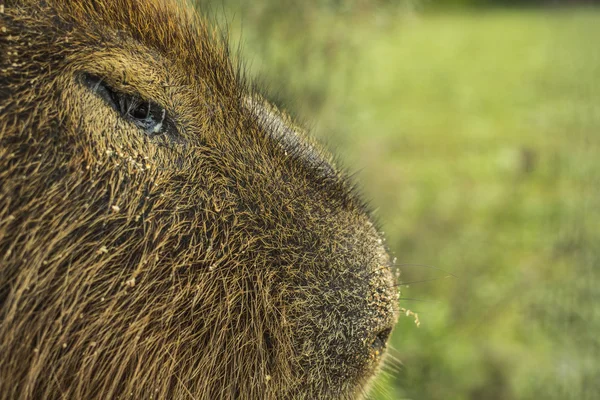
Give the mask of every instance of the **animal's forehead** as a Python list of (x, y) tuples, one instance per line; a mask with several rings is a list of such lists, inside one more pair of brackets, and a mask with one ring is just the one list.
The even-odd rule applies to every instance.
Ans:
[[(93, 41), (94, 35), (98, 35), (98, 43), (102, 43), (106, 36), (112, 33), (116, 37), (127, 36), (164, 57), (181, 66), (189, 74), (211, 79), (219, 87), (234, 85), (235, 73), (228, 56), (227, 47), (216, 30), (212, 30), (191, 8), (175, 0), (49, 0), (41, 3), (43, 8), (45, 4), (53, 9), (68, 30), (85, 33)], [(33, 0), (31, 4), (41, 4)]]

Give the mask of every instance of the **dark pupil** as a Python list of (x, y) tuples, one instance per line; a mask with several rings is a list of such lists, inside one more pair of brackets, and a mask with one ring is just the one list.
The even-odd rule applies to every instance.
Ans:
[(145, 131), (145, 133), (151, 136), (157, 135), (163, 133), (166, 113), (162, 107), (155, 103), (143, 100), (136, 96), (121, 94), (116, 94), (121, 114), (139, 127)]
[(130, 114), (133, 118), (140, 119), (145, 119), (148, 117), (149, 109), (149, 104), (145, 102), (135, 108)]

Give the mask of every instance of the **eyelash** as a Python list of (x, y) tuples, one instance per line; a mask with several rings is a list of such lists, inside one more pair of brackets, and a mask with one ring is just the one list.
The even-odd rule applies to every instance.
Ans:
[(97, 76), (89, 74), (83, 74), (83, 83), (98, 96), (102, 99), (125, 119), (132, 123), (140, 129), (149, 137), (154, 137), (166, 134), (176, 136), (177, 132), (175, 126), (164, 107), (152, 101), (142, 99), (140, 96), (119, 92), (110, 87), (103, 79)]

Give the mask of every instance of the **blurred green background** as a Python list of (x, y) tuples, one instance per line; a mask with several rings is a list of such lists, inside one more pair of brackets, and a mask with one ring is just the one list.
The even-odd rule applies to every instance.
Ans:
[(199, 6), (228, 31), (234, 52), (239, 52), (249, 74), (269, 90), (270, 98), (294, 113), (348, 166), (375, 209), (402, 272), (402, 306), (418, 313), (422, 324), (417, 328), (412, 317), (401, 317), (392, 339), (391, 355), (370, 396), (376, 399), (600, 399), (600, 9), (594, 9), (591, 1), (443, 1), (307, 0), (300, 2), (273, 0), (201, 0)]

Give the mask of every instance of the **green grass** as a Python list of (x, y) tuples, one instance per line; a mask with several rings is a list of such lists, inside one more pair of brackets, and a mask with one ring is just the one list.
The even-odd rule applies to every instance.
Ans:
[[(376, 210), (398, 264), (420, 264), (440, 269), (410, 266), (402, 268), (402, 282), (437, 279), (402, 287), (403, 300), (400, 305), (420, 313), (421, 325), (418, 329), (411, 318), (401, 318), (393, 337), (391, 355), (400, 362), (390, 363), (374, 388), (377, 399), (596, 399), (600, 392), (600, 55), (600, 10), (508, 11), (420, 15), (387, 9), (370, 9), (363, 12), (334, 13), (316, 10), (299, 16), (282, 14), (258, 31), (251, 16), (244, 22), (245, 56), (252, 60), (251, 71), (283, 83), (295, 97), (301, 116), (314, 115), (314, 133), (325, 141), (352, 170)], [(298, 30), (298, 20), (310, 27)]]

